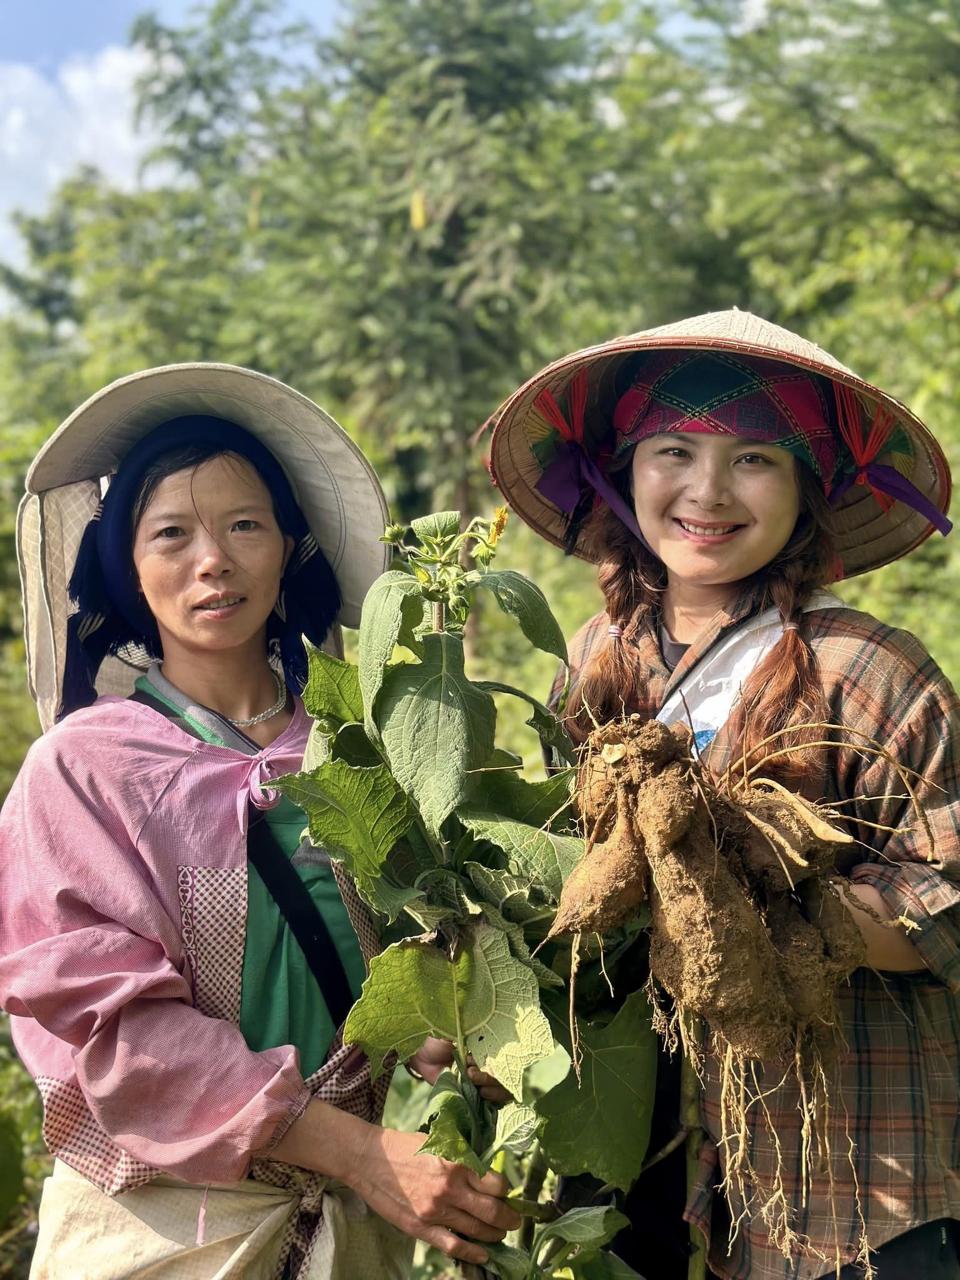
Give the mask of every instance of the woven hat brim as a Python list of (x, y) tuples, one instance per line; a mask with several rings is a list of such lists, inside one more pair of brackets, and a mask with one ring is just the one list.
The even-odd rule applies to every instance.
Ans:
[(338, 621), (354, 628), (359, 622), (362, 602), (371, 584), (387, 568), (391, 550), (378, 540), (388, 520), (387, 504), (377, 476), (358, 446), (324, 409), (280, 381), (243, 367), (213, 363), (187, 363), (147, 369), (117, 380), (91, 397), (67, 418), (37, 454), (25, 479), (28, 493), (39, 494), (57, 487), (111, 475), (130, 448), (159, 423), (186, 413), (208, 414), (228, 419), (248, 429), (274, 454), (286, 473), (309, 526), (335, 573), (343, 599)]
[[(564, 356), (528, 380), (497, 410), (491, 445), (490, 469), (494, 480), (518, 515), (544, 538), (562, 548), (567, 527), (565, 515), (535, 488), (543, 472), (532, 450), (528, 431), (537, 397), (548, 388), (560, 402), (569, 383), (582, 368), (589, 370), (588, 415), (601, 387), (609, 384), (620, 361), (636, 352), (657, 349), (710, 349), (780, 360), (853, 388), (868, 405), (885, 404), (911, 440), (915, 454), (908, 478), (940, 511), (947, 513), (951, 492), (950, 471), (941, 447), (921, 421), (902, 403), (863, 380), (813, 343), (745, 312), (716, 313), (618, 339)], [(895, 561), (918, 547), (935, 529), (924, 516), (900, 502), (885, 513), (867, 485), (852, 485), (835, 509), (836, 548), (847, 578)], [(600, 553), (593, 544), (589, 524), (580, 533), (573, 553), (594, 562)]]

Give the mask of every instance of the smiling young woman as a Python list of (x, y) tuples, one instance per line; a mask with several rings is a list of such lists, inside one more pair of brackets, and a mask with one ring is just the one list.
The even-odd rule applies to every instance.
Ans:
[(704, 433), (668, 434), (643, 440), (634, 448), (630, 473), (634, 510), (646, 543), (666, 570), (668, 589), (664, 601), (664, 624), (675, 642), (690, 643), (717, 610), (733, 601), (740, 583), (774, 559), (791, 539), (801, 507), (796, 458), (786, 450), (765, 442)]
[[(660, 1054), (651, 1150), (674, 1151), (642, 1177), (627, 1201), (634, 1230), (616, 1246), (641, 1273), (660, 1280), (686, 1280), (688, 1261), (687, 1219), (707, 1238), (712, 1274), (725, 1280), (862, 1278), (861, 1223), (883, 1280), (959, 1280), (956, 1228), (960, 1203), (960, 702), (918, 640), (844, 604), (827, 586), (907, 554), (935, 530), (948, 533), (949, 472), (940, 446), (910, 411), (808, 341), (747, 313), (732, 311), (693, 318), (564, 356), (521, 386), (496, 414), (490, 470), (515, 510), (548, 540), (596, 562), (604, 606), (570, 641), (572, 688), (565, 707), (570, 735), (582, 742), (596, 725), (628, 714), (691, 726), (703, 766), (721, 775), (730, 761), (752, 761), (808, 799), (836, 806), (855, 835), (855, 853), (837, 866), (845, 901), (864, 939), (866, 961), (839, 992), (838, 1104), (830, 1109), (820, 1158), (805, 1175), (802, 1085), (782, 1062), (757, 1064), (744, 1135), (754, 1173), (746, 1197), (726, 1177), (731, 1138), (721, 1125), (723, 1062), (709, 1051), (704, 1060), (703, 1144), (693, 1185), (685, 1184), (677, 1060)], [(784, 1256), (768, 1228), (775, 1195), (781, 1196), (793, 1245)], [(932, 839), (921, 831), (898, 769), (910, 769)], [(795, 750), (773, 761), (764, 741), (780, 732)], [(858, 752), (860, 741), (883, 743), (886, 758)], [(770, 1173), (782, 1162), (785, 1179), (777, 1191)]]

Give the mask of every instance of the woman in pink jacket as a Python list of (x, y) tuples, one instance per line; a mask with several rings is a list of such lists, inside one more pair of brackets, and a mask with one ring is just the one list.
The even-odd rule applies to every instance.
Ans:
[[(476, 1264), (517, 1219), (503, 1202), (504, 1182), (417, 1152), (424, 1138), (379, 1126), (387, 1080), (372, 1083), (367, 1062), (342, 1041), (338, 1030), (378, 945), (373, 921), (351, 885), (322, 851), (301, 840), (304, 815), (268, 783), (300, 767), (310, 723), (299, 697), (307, 671), (304, 643), (339, 645), (338, 620), (356, 624), (363, 593), (384, 566), (384, 497), (360, 451), (322, 410), (279, 382), (229, 365), (183, 365), (145, 371), (113, 384), (80, 407), (41, 450), (30, 471), (19, 527), (31, 685), (47, 730), (30, 751), (0, 818), (0, 993), (20, 1053), (44, 1097), (44, 1137), (56, 1161), (41, 1204), (34, 1277), (405, 1277), (414, 1236), (456, 1257)], [(416, 1064), (434, 1075), (443, 1050), (429, 1044)]]

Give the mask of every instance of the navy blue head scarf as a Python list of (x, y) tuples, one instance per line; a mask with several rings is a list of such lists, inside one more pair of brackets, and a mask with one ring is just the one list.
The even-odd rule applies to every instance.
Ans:
[(281, 581), (277, 605), (267, 621), (267, 639), (269, 647), (278, 647), (287, 684), (299, 693), (305, 684), (307, 668), (303, 637), (319, 647), (340, 610), (341, 598), (335, 576), (309, 528), (281, 466), (270, 451), (251, 433), (228, 420), (200, 415), (178, 417), (159, 425), (129, 451), (111, 482), (100, 507), (84, 531), (68, 592), (79, 608), (68, 620), (66, 661), (59, 718), (96, 700), (95, 680), (103, 659), (129, 646), (141, 646), (153, 659), (162, 656), (157, 625), (141, 594), (133, 562), (133, 511), (145, 474), (164, 454), (188, 446), (239, 455), (253, 466), (271, 494), (278, 525), (295, 542)]

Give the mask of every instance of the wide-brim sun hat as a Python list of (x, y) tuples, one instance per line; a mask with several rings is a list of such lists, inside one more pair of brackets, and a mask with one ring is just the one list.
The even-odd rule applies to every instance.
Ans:
[[(846, 578), (897, 560), (919, 546), (936, 528), (945, 529), (952, 481), (944, 453), (928, 429), (902, 402), (864, 380), (810, 340), (747, 312), (734, 309), (707, 314), (632, 334), (564, 356), (530, 378), (493, 414), (490, 473), (516, 513), (540, 535), (559, 546), (567, 546), (570, 514), (542, 491), (544, 447), (557, 432), (557, 408), (569, 398), (572, 383), (584, 400), (578, 408), (585, 425), (584, 464), (613, 505), (618, 499), (600, 479), (590, 457), (605, 432), (612, 433), (618, 370), (641, 352), (713, 351), (777, 361), (821, 377), (843, 389), (843, 403), (861, 418), (859, 428), (866, 443), (879, 412), (909, 444), (908, 451), (886, 457), (882, 451), (834, 496), (835, 547)], [(587, 520), (577, 535), (572, 552), (589, 561), (598, 559), (594, 522)], [(888, 487), (910, 489), (917, 506), (892, 498), (869, 481), (881, 472), (889, 479), (894, 469), (903, 480)]]
[[(26, 492), (18, 513), (17, 544), (24, 606), (28, 677), (44, 729), (54, 721), (60, 700), (66, 649), (67, 619), (71, 610), (68, 587), (84, 528), (98, 509), (104, 486), (131, 447), (164, 421), (190, 414), (203, 414), (232, 421), (256, 436), (282, 466), (309, 527), (334, 572), (343, 599), (337, 622), (353, 627), (358, 624), (362, 602), (371, 584), (387, 568), (391, 550), (379, 540), (389, 516), (386, 501), (376, 474), (356, 443), (323, 409), (279, 380), (246, 368), (220, 363), (185, 363), (147, 369), (119, 379), (91, 396), (64, 421), (37, 454), (26, 476)], [(105, 659), (96, 682), (98, 692), (128, 695), (143, 664), (134, 654)], [(339, 645), (339, 632), (330, 647)]]

